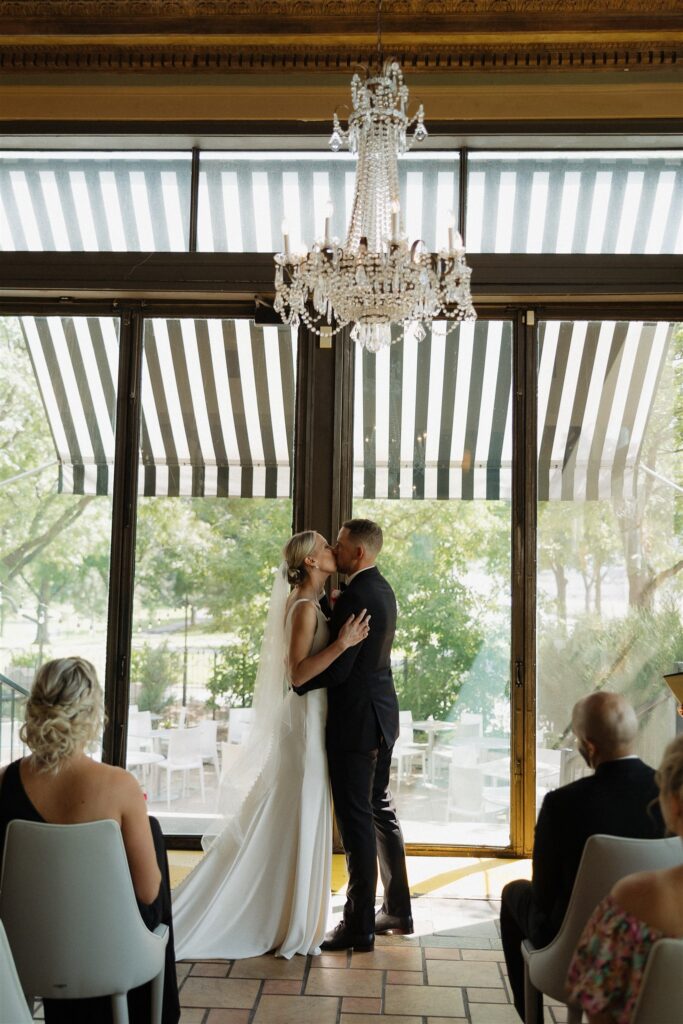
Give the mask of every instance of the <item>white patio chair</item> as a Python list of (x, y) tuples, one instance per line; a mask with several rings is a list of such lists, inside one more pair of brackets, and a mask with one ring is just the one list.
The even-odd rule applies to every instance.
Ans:
[(630, 1024), (680, 1024), (683, 1001), (683, 939), (661, 939), (653, 945), (647, 960), (639, 994)]
[(19, 977), (30, 1008), (36, 996), (58, 999), (78, 999), (110, 995), (114, 1024), (128, 1024), (127, 991), (152, 981), (152, 1024), (160, 1024), (168, 925), (159, 925), (153, 933), (147, 929), (139, 913), (119, 825), (111, 819), (69, 826), (14, 820), (8, 824), (0, 888), (0, 918), (5, 927)]
[[(529, 940), (522, 941), (522, 952), (525, 963), (525, 1024), (537, 1024), (537, 998), (539, 992), (566, 1005), (565, 982), (570, 961), (586, 922), (597, 905), (608, 893), (617, 881), (627, 875), (641, 870), (654, 870), (679, 865), (683, 860), (681, 842), (678, 837), (666, 839), (637, 839), (594, 834), (588, 840), (584, 848), (568, 907), (561, 928), (550, 944), (537, 950)], [(568, 1005), (568, 1024), (580, 1024), (582, 1015), (579, 1006)]]
[(509, 787), (484, 786), (484, 772), (481, 766), (461, 764), (454, 761), (449, 764), (449, 781), (446, 808), (446, 821), (450, 821), (451, 817), (474, 822), (489, 821), (507, 817), (509, 810)]
[(426, 757), (428, 744), (424, 742), (414, 742), (413, 716), (411, 710), (399, 711), (399, 734), (392, 751), (392, 765), (396, 764), (397, 774), (396, 789), (398, 793), (402, 780), (411, 774), (418, 765), (423, 781), (426, 777)]
[(17, 973), (16, 968), (4, 927), (0, 920), (0, 1024), (30, 1024), (32, 1017)]
[(217, 733), (218, 723), (210, 719), (204, 719), (200, 721), (198, 728), (201, 734), (201, 744), (202, 758), (205, 763), (208, 761), (213, 765), (217, 780), (220, 778), (220, 773), (217, 738)]
[(250, 728), (253, 715), (253, 708), (249, 707), (247, 708), (230, 708), (228, 723), (228, 742), (236, 744), (245, 742)]
[(177, 729), (170, 732), (169, 737), (167, 757), (158, 763), (158, 769), (166, 772), (166, 789), (167, 807), (170, 808), (171, 796), (171, 774), (180, 770), (183, 774), (183, 782), (182, 795), (186, 795), (188, 772), (195, 769), (199, 771), (200, 787), (202, 802), (205, 798), (203, 758), (202, 747), (202, 734), (198, 727), (187, 729)]
[(146, 750), (151, 752), (153, 749), (153, 731), (150, 711), (137, 711), (133, 712), (129, 711), (128, 728), (128, 747), (132, 750)]

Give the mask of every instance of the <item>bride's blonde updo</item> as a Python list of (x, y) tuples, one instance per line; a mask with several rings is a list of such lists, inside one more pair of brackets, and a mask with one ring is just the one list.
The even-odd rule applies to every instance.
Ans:
[(292, 536), (283, 549), (283, 556), (287, 569), (287, 577), (291, 585), (299, 585), (306, 579), (307, 571), (304, 564), (305, 558), (312, 554), (315, 548), (317, 536), (316, 531), (306, 530)]
[(100, 732), (103, 714), (103, 697), (94, 666), (86, 660), (79, 657), (67, 657), (46, 662), (37, 672), (25, 710), (25, 721), (20, 732), (21, 739), (32, 751), (39, 771), (56, 772), (63, 761), (87, 748)]

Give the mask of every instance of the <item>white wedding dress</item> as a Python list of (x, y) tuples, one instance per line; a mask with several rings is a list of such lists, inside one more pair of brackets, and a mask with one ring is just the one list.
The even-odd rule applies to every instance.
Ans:
[[(283, 698), (277, 724), (278, 768), (267, 786), (255, 787), (245, 798), (235, 821), (228, 820), (202, 859), (174, 893), (173, 918), (177, 959), (236, 959), (257, 956), (272, 950), (280, 957), (318, 953), (327, 923), (331, 880), (332, 822), (325, 738), (327, 695), (323, 688), (300, 697), (290, 690)], [(327, 620), (316, 604), (317, 622), (311, 653), (316, 653), (329, 643)], [(285, 625), (285, 649), (289, 638), (292, 604)]]

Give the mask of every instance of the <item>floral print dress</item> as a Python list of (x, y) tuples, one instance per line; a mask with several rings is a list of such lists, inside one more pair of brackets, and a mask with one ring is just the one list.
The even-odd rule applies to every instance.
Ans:
[(570, 1002), (581, 1006), (588, 1015), (608, 1011), (616, 1024), (630, 1024), (640, 989), (646, 961), (652, 947), (665, 933), (650, 927), (638, 918), (622, 909), (609, 894), (597, 907), (585, 927), (570, 964), (567, 980), (567, 994)]

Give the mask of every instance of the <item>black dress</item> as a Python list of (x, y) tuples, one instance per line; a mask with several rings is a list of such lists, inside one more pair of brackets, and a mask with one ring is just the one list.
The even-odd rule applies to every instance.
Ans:
[[(169, 939), (166, 948), (162, 1024), (178, 1024), (180, 1012), (175, 966), (175, 956), (171, 915), (171, 900), (168, 862), (162, 832), (157, 819), (149, 817), (157, 860), (162, 877), (159, 893), (153, 904), (146, 905), (137, 900), (141, 916), (146, 926), (153, 931), (160, 923), (169, 925)], [(0, 857), (3, 851), (7, 826), (14, 819), (41, 822), (45, 820), (31, 803), (22, 785), (18, 760), (6, 767), (0, 787)], [(111, 1001), (107, 996), (92, 999), (70, 1000), (44, 1000), (46, 1024), (112, 1024)], [(151, 987), (149, 983), (128, 992), (129, 1024), (148, 1024), (150, 1017), (150, 1001)]]

